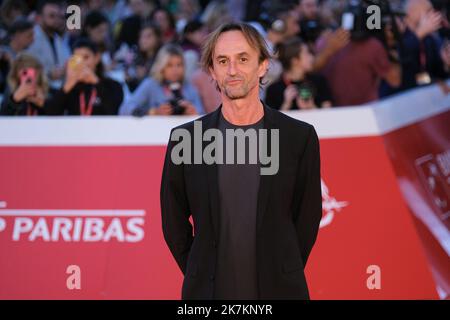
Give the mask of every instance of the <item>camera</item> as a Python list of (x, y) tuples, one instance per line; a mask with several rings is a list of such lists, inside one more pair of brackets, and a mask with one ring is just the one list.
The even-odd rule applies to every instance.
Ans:
[(172, 115), (180, 115), (184, 114), (185, 110), (184, 107), (180, 106), (179, 103), (179, 99), (172, 99), (168, 101), (172, 108)]
[(172, 115), (181, 115), (185, 113), (185, 108), (180, 105), (179, 103), (183, 98), (183, 96), (181, 90), (181, 84), (178, 82), (171, 82), (173, 83), (169, 83), (168, 87), (171, 92), (172, 96), (172, 97), (169, 101), (170, 106), (171, 104), (172, 110)]

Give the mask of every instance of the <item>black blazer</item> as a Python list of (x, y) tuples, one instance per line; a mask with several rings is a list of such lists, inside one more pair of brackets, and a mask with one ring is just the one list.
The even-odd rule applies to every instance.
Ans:
[[(304, 122), (297, 120), (264, 105), (264, 129), (279, 129), (279, 169), (276, 175), (261, 175), (258, 193), (257, 214), (257, 273), (259, 293), (259, 299), (309, 299), (308, 288), (303, 270), (316, 239), (322, 214), (319, 141), (314, 127)], [(178, 141), (169, 141), (163, 171), (160, 195), (163, 233), (169, 248), (184, 275), (182, 290), (182, 299), (213, 299), (217, 249), (219, 214), (217, 165), (197, 164), (174, 164), (170, 158), (171, 150)], [(196, 120), (202, 122), (203, 132), (209, 128), (217, 128), (221, 106), (217, 110)], [(193, 121), (177, 127), (187, 129), (193, 138), (194, 125)], [(191, 214), (195, 228), (195, 236), (189, 219)], [(204, 142), (204, 147), (211, 142)]]

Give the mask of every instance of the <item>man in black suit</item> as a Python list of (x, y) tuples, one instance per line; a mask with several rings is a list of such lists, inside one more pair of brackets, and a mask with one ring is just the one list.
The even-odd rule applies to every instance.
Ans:
[[(215, 81), (221, 94), (222, 104), (217, 110), (198, 119), (173, 129), (167, 150), (161, 185), (161, 204), (163, 231), (165, 239), (184, 276), (182, 299), (310, 299), (304, 272), (304, 268), (317, 236), (322, 210), (319, 142), (315, 129), (307, 123), (294, 119), (263, 104), (259, 98), (259, 84), (267, 71), (270, 55), (262, 38), (254, 28), (244, 23), (230, 23), (221, 26), (209, 36), (203, 51), (202, 64)], [(264, 132), (269, 132), (270, 139), (258, 134), (256, 143), (259, 153), (259, 161), (246, 163), (235, 161), (243, 151), (244, 159), (251, 158), (252, 146), (251, 132)], [(237, 148), (229, 149), (228, 142), (236, 137), (227, 134), (231, 131), (249, 133), (248, 140)], [(210, 154), (217, 156), (214, 162), (205, 159), (211, 140), (217, 140), (219, 148)], [(216, 129), (214, 138), (198, 138), (199, 128), (205, 132)], [(269, 163), (263, 160), (264, 149), (271, 152), (271, 168), (263, 167)], [(220, 147), (222, 138), (227, 146), (222, 154)], [(189, 220), (192, 215), (193, 226)]]

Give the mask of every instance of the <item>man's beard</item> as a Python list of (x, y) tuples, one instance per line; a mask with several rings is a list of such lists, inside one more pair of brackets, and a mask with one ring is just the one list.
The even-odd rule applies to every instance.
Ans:
[(50, 35), (52, 35), (56, 33), (58, 33), (58, 31), (59, 31), (57, 27), (46, 25), (44, 25), (43, 28), (46, 33)]
[(247, 96), (250, 90), (249, 85), (250, 84), (243, 79), (230, 79), (233, 80), (241, 80), (242, 82), (243, 83), (239, 86), (227, 86), (226, 81), (222, 87), (222, 89), (227, 97), (231, 100), (243, 99)]

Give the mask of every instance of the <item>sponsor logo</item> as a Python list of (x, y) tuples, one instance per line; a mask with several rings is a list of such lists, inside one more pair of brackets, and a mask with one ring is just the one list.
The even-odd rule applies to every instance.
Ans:
[(349, 205), (349, 202), (345, 201), (338, 201), (335, 197), (331, 196), (328, 187), (322, 179), (321, 181), (322, 199), (322, 203), (323, 215), (320, 224), (320, 228), (330, 225), (334, 218), (336, 213), (340, 212), (343, 208)]
[(0, 201), (0, 233), (6, 233), (11, 240), (16, 242), (21, 241), (36, 242), (34, 241), (55, 242), (107, 242), (111, 241), (126, 242), (132, 243), (142, 241), (145, 234), (143, 228), (144, 224), (145, 210), (121, 210), (113, 209), (105, 210), (63, 209), (59, 210), (51, 209), (6, 209), (6, 201)]

